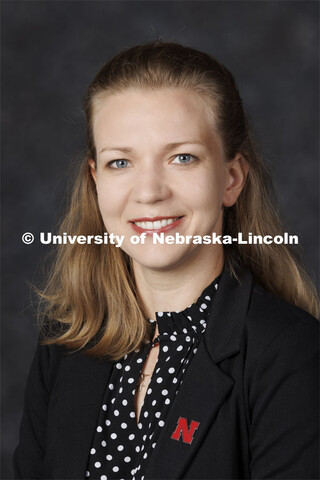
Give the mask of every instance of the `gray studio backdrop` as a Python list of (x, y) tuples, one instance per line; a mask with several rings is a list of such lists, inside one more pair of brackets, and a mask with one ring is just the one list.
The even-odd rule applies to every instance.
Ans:
[(32, 232), (37, 236), (40, 231), (51, 231), (59, 217), (68, 176), (75, 167), (71, 165), (84, 147), (81, 103), (84, 90), (100, 66), (120, 49), (158, 38), (177, 41), (205, 51), (221, 60), (235, 75), (262, 150), (273, 174), (282, 212), (290, 232), (299, 235), (309, 271), (317, 279), (318, 163), (318, 3), (306, 1), (235, 1), (98, 1), (2, 1), (2, 94), (3, 242), (3, 312), (2, 319), (3, 415), (2, 426), (3, 479), (11, 477), (11, 454), (17, 442), (26, 379), (36, 341), (35, 314), (31, 303), (29, 282), (38, 283), (42, 277), (42, 262), (49, 248), (36, 242), (25, 246), (20, 239), (24, 232)]

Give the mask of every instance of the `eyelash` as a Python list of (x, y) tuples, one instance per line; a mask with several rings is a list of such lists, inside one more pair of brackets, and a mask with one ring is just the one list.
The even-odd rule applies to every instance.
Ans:
[[(188, 165), (199, 158), (191, 154), (187, 153), (181, 153), (183, 154), (178, 154), (173, 157), (173, 161), (174, 160), (178, 157), (187, 156), (191, 157), (191, 162), (185, 163), (174, 163), (177, 164), (184, 165)], [(116, 169), (124, 169), (127, 167), (113, 167), (112, 164), (113, 164), (120, 161), (130, 163), (128, 160), (124, 159), (117, 159), (109, 162), (106, 165), (107, 168)]]

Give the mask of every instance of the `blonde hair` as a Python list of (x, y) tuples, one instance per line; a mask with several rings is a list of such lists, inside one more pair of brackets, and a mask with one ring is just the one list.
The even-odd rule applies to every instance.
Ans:
[[(81, 164), (74, 186), (68, 210), (60, 225), (60, 231), (73, 235), (101, 235), (105, 230), (98, 206), (96, 190), (90, 171), (88, 160), (96, 158), (92, 127), (94, 104), (103, 96), (132, 88), (150, 89), (173, 88), (189, 88), (212, 106), (216, 121), (216, 128), (223, 142), (226, 162), (240, 152), (250, 166), (246, 184), (235, 205), (225, 209), (223, 233), (235, 236), (241, 231), (245, 239), (249, 233), (257, 235), (282, 235), (284, 230), (276, 209), (271, 181), (255, 145), (233, 76), (221, 63), (204, 53), (178, 44), (158, 41), (128, 49), (115, 57), (100, 70), (88, 88), (84, 102), (84, 107), (87, 123), (87, 152)], [(47, 326), (54, 326), (54, 334), (48, 334), (44, 342), (63, 344), (72, 349), (83, 349), (86, 345), (86, 352), (97, 357), (107, 356), (114, 361), (139, 347), (150, 335), (134, 280), (130, 258), (120, 249), (110, 245), (87, 245), (67, 244), (59, 248), (45, 289), (41, 292), (43, 317)], [(314, 285), (295, 255), (287, 245), (264, 244), (239, 246), (233, 243), (225, 249), (226, 265), (235, 276), (238, 263), (250, 270), (257, 281), (270, 291), (316, 316), (319, 314), (319, 305)]]

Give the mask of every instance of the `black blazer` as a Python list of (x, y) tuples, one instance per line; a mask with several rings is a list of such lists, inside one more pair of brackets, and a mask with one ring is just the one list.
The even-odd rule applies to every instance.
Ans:
[[(318, 397), (318, 370), (319, 322), (303, 311), (289, 304), (254, 284), (250, 273), (242, 272), (239, 283), (224, 270), (216, 295), (206, 331), (168, 415), (145, 473), (145, 479), (319, 479), (317, 438), (319, 402)], [(31, 479), (84, 479), (88, 457), (104, 393), (112, 368), (112, 362), (90, 358), (82, 353), (67, 354), (61, 346), (39, 346), (35, 356), (27, 385), (25, 406), (21, 428), (21, 441), (14, 454), (14, 467), (16, 478)], [(192, 420), (199, 423), (191, 443), (181, 434), (179, 440), (171, 438), (180, 417), (187, 419), (189, 430)]]

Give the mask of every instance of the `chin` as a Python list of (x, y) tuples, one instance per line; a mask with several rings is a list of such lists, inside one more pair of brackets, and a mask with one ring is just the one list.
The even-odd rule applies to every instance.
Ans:
[(183, 246), (173, 245), (162, 245), (156, 247), (153, 245), (151, 249), (145, 248), (143, 251), (127, 252), (132, 259), (143, 268), (151, 269), (159, 271), (169, 271), (175, 268), (180, 267), (184, 264), (187, 264), (191, 258), (193, 249), (188, 249), (180, 248)]

